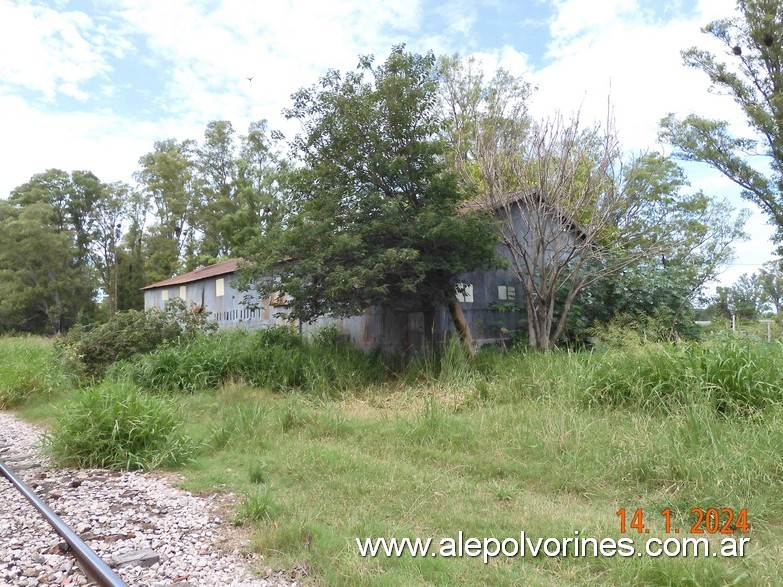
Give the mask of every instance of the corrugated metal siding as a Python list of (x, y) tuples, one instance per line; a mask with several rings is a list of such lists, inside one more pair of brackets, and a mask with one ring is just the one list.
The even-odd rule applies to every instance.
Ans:
[[(321, 317), (309, 324), (292, 324), (286, 317), (286, 307), (271, 305), (268, 299), (261, 302), (249, 292), (239, 292), (232, 273), (185, 284), (185, 302), (190, 305), (198, 305), (210, 312), (219, 327), (235, 327), (256, 328), (287, 324), (306, 332), (312, 332), (326, 325), (335, 325), (362, 349), (379, 349), (385, 354), (409, 354), (425, 348), (429, 339), (435, 344), (442, 343), (455, 329), (447, 309), (435, 312), (431, 324), (432, 332), (428, 334), (425, 316), (421, 313), (401, 313), (378, 307), (368, 309), (361, 315), (348, 318)], [(462, 302), (463, 312), (478, 346), (499, 343), (509, 338), (509, 333), (523, 326), (522, 309), (523, 302), (520, 284), (513, 273), (502, 270), (490, 271), (472, 271), (461, 276), (460, 282), (472, 284), (473, 302)], [(166, 289), (170, 300), (180, 296), (180, 284), (171, 286), (146, 289), (144, 293), (145, 308), (164, 308), (162, 293)], [(499, 300), (498, 286), (512, 286), (516, 288), (516, 300)], [(216, 279), (224, 279), (224, 296), (216, 296)], [(515, 306), (518, 311), (502, 311), (496, 306), (499, 301), (506, 307)], [(501, 253), (508, 253), (499, 247)]]

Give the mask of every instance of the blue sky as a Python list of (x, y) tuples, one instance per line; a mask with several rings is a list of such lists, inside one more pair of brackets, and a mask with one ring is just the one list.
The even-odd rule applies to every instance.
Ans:
[[(45, 168), (90, 169), (103, 181), (131, 181), (139, 157), (151, 150), (155, 140), (200, 138), (209, 120), (227, 119), (242, 133), (252, 121), (264, 119), (290, 136), (296, 130), (280, 115), (294, 90), (314, 82), (328, 69), (353, 69), (360, 54), (387, 55), (393, 44), (406, 43), (411, 50), (477, 56), (490, 72), (499, 66), (524, 77), (537, 88), (529, 105), (536, 118), (578, 111), (585, 122), (605, 120), (609, 98), (622, 143), (629, 152), (663, 148), (656, 143), (657, 122), (670, 111), (683, 116), (691, 112), (730, 120), (742, 131), (742, 118), (728, 99), (708, 94), (705, 76), (683, 67), (679, 51), (695, 44), (710, 48), (709, 39), (698, 30), (712, 19), (733, 15), (734, 0), (394, 0), (47, 0), (0, 0), (0, 198)], [(727, 198), (737, 207), (746, 206), (755, 212), (747, 228), (754, 238), (737, 246), (737, 262), (721, 279), (727, 283), (771, 258), (770, 229), (755, 208), (741, 201), (733, 184), (702, 166), (686, 167), (694, 188)]]

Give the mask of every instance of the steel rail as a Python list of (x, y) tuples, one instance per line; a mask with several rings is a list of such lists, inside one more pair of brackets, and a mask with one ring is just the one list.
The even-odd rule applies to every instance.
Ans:
[(0, 474), (8, 479), (41, 514), (54, 529), (66, 542), (75, 556), (82, 569), (89, 579), (97, 583), (102, 587), (128, 587), (94, 551), (53, 512), (38, 496), (35, 492), (21, 481), (16, 474), (0, 459)]

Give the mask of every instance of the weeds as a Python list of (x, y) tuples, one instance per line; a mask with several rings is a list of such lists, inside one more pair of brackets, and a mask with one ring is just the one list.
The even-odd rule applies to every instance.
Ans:
[(770, 344), (723, 334), (701, 344), (674, 345), (659, 343), (597, 353), (590, 362), (585, 375), (585, 398), (588, 403), (613, 406), (634, 405), (650, 409), (667, 411), (707, 402), (716, 413), (751, 415), (783, 400), (783, 378), (779, 366), (783, 360), (783, 347), (778, 343)]
[(245, 525), (251, 523), (265, 522), (268, 523), (275, 522), (280, 512), (278, 504), (274, 500), (272, 492), (266, 485), (262, 485), (253, 491), (246, 494), (233, 521), (235, 525)]
[(69, 363), (71, 369), (79, 375), (93, 378), (102, 376), (108, 367), (115, 362), (149, 352), (158, 347), (181, 340), (190, 340), (200, 333), (212, 331), (216, 328), (214, 322), (209, 322), (207, 314), (189, 312), (183, 301), (178, 298), (168, 301), (163, 312), (156, 309), (144, 311), (131, 310), (117, 313), (106, 322), (90, 328), (79, 326), (72, 328), (65, 337), (58, 341), (57, 348), (62, 358)]
[(48, 450), (56, 462), (71, 465), (115, 469), (151, 469), (162, 466), (171, 466), (187, 462), (195, 452), (195, 443), (182, 432), (183, 421), (172, 401), (143, 394), (130, 385), (116, 382), (109, 382), (77, 392), (74, 398), (64, 405), (45, 440)]
[(55, 394), (67, 391), (73, 384), (72, 380), (64, 371), (53, 351), (51, 343), (46, 339), (30, 337), (26, 338), (0, 338), (0, 409), (19, 407), (33, 399), (49, 399)]
[[(209, 430), (206, 447), (183, 470), (192, 491), (230, 490), (241, 497), (234, 521), (253, 530), (253, 543), (273, 568), (307, 568), (315, 583), (356, 585), (557, 584), (579, 585), (782, 584), (783, 568), (778, 552), (783, 516), (783, 458), (783, 396), (780, 370), (782, 347), (739, 337), (716, 337), (699, 344), (654, 343), (638, 337), (631, 343), (587, 353), (485, 352), (467, 362), (456, 347), (393, 371), (375, 356), (356, 353), (330, 334), (313, 343), (282, 329), (264, 333), (229, 332), (196, 337), (189, 343), (156, 351), (114, 369), (114, 380), (76, 395), (75, 411), (56, 426), (73, 425), (67, 449), (77, 455), (103, 445), (102, 455), (118, 452), (133, 428), (181, 431), (181, 419), (163, 423), (154, 419), (180, 403), (190, 407), (192, 429)], [(356, 537), (453, 537), (457, 531), (481, 538), (518, 536), (522, 528), (532, 537), (569, 536), (620, 537), (615, 512), (620, 508), (643, 509), (654, 534), (657, 512), (670, 508), (673, 522), (687, 534), (695, 507), (746, 508), (751, 521), (752, 553), (743, 559), (657, 559), (500, 557), (486, 566), (477, 560), (403, 556), (361, 560), (353, 547)], [(135, 448), (111, 457), (117, 463), (140, 462)], [(151, 395), (159, 389), (206, 392), (190, 395)], [(94, 466), (105, 462), (88, 452), (81, 462)], [(169, 453), (165, 438), (157, 455)], [(165, 462), (159, 455), (144, 463)], [(133, 381), (150, 391), (141, 394)]]
[(127, 374), (134, 382), (145, 389), (193, 392), (208, 389), (215, 389), (226, 381), (239, 380), (249, 385), (279, 391), (298, 389), (328, 396), (366, 386), (382, 379), (385, 370), (378, 356), (365, 353), (351, 346), (335, 344), (320, 344), (302, 339), (284, 327), (247, 332), (240, 330), (226, 331), (199, 337), (184, 345), (159, 349), (137, 360), (121, 366), (114, 372)]

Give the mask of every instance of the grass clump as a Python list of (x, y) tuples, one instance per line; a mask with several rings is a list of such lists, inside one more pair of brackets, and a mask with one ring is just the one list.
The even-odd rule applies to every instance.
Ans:
[(36, 398), (48, 398), (54, 394), (69, 389), (73, 382), (64, 372), (54, 353), (51, 342), (47, 339), (35, 337), (17, 338), (4, 338), (0, 339), (0, 409), (19, 407)]
[(745, 412), (763, 409), (783, 399), (783, 373), (780, 367), (783, 362), (783, 347), (780, 342), (768, 343), (753, 338), (723, 334), (713, 338), (703, 345), (691, 347), (697, 359), (701, 386), (709, 391), (712, 402), (719, 412)]
[(184, 423), (172, 400), (146, 395), (127, 383), (117, 382), (106, 383), (78, 391), (73, 398), (64, 405), (46, 438), (46, 446), (56, 462), (88, 468), (92, 467), (127, 470), (134, 469), (151, 469), (162, 466), (171, 466), (187, 462), (195, 452), (196, 445), (182, 430)]
[(252, 523), (265, 522), (274, 522), (280, 513), (280, 508), (274, 498), (272, 491), (266, 486), (262, 484), (246, 494), (238, 509), (237, 513), (233, 521), (235, 525), (241, 526)]

